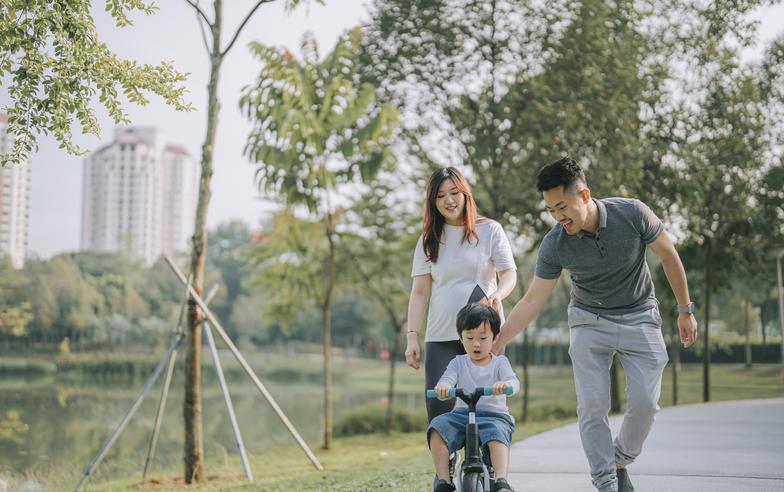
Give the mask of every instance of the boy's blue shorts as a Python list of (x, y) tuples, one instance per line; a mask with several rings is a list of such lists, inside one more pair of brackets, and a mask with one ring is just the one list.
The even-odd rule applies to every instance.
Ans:
[[(427, 431), (428, 447), (431, 429), (437, 431), (447, 445), (450, 455), (464, 446), (466, 437), (466, 428), (468, 421), (468, 408), (462, 407), (436, 417), (431, 421)], [(480, 445), (493, 441), (498, 441), (510, 448), (512, 435), (515, 428), (515, 422), (511, 415), (501, 413), (476, 411), (476, 419), (479, 435)]]

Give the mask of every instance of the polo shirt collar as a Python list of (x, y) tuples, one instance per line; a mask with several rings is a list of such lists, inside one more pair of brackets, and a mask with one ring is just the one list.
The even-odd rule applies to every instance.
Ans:
[(596, 234), (588, 233), (581, 229), (577, 234), (578, 238), (583, 238), (586, 234), (592, 237), (601, 235), (600, 234), (601, 229), (606, 229), (607, 225), (607, 214), (606, 207), (601, 201), (596, 199), (592, 197), (592, 201), (596, 204), (599, 217), (599, 229)]

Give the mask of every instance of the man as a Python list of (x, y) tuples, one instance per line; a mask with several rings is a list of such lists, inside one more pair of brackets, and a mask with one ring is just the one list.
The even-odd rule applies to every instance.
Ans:
[[(678, 303), (678, 324), (681, 341), (685, 347), (691, 346), (697, 338), (697, 327), (684, 269), (679, 257), (661, 222), (647, 206), (638, 200), (619, 198), (593, 199), (580, 165), (569, 157), (542, 167), (537, 177), (537, 189), (542, 193), (548, 211), (557, 223), (545, 237), (539, 249), (534, 279), (524, 297), (516, 305), (505, 322), (494, 350), (498, 352), (531, 322), (545, 304), (564, 268), (569, 272), (572, 284), (568, 316), (570, 331), (570, 348), (578, 406), (577, 410), (582, 444), (590, 466), (593, 484), (600, 492), (630, 492), (634, 490), (626, 469), (640, 453), (657, 411), (663, 371), (668, 359), (661, 331), (661, 320), (650, 272), (645, 259), (646, 246), (660, 258), (668, 281)], [(627, 376), (628, 408), (619, 434), (613, 442), (608, 422), (610, 381), (609, 367), (616, 352)]]

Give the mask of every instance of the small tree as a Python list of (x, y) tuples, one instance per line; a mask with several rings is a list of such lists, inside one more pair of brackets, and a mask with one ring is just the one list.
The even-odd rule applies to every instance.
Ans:
[(336, 192), (341, 184), (354, 184), (372, 178), (384, 164), (392, 161), (393, 155), (387, 145), (397, 120), (397, 111), (390, 106), (376, 104), (375, 88), (367, 83), (359, 83), (357, 74), (358, 60), (357, 47), (361, 38), (361, 31), (356, 29), (340, 39), (334, 50), (323, 62), (319, 60), (317, 47), (312, 35), (305, 35), (302, 44), (303, 61), (299, 63), (290, 52), (263, 46), (259, 43), (252, 43), (251, 48), (263, 64), (257, 83), (246, 88), (240, 104), (253, 126), (246, 149), (248, 157), (259, 165), (257, 172), (260, 186), (283, 199), (287, 207), (305, 206), (308, 214), (323, 223), (324, 239), (327, 243), (328, 259), (322, 274), (326, 281), (320, 298), (323, 328), (325, 393), (325, 425), (324, 448), (331, 449), (333, 423), (331, 379), (331, 307), (337, 275)]

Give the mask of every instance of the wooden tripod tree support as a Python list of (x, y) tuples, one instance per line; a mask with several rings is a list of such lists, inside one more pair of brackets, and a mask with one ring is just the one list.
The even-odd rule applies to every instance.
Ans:
[(180, 328), (187, 299), (191, 297), (206, 315), (205, 334), (213, 356), (220, 386), (223, 393), (235, 438), (247, 479), (252, 482), (253, 478), (231, 400), (218, 357), (216, 345), (209, 329), (214, 329), (224, 342), (253, 382), (310, 460), (319, 472), (325, 469), (280, 408), (277, 403), (239, 351), (207, 306), (214, 296), (217, 286), (211, 290), (206, 301), (191, 287), (191, 277), (186, 278), (168, 256), (163, 256), (185, 288), (180, 316), (171, 342), (166, 352), (137, 396), (126, 414), (111, 436), (104, 444), (84, 473), (73, 491), (78, 492), (92, 476), (95, 470), (105, 457), (138, 409), (147, 394), (166, 367), (166, 376), (161, 389), (161, 395), (148, 453), (143, 472), (143, 479), (145, 479), (154, 456), (159, 432), (176, 358), (176, 352), (183, 340), (186, 333)]
[(262, 383), (240, 352), (228, 336), (223, 328), (199, 294), (193, 288), (179, 269), (168, 256), (164, 255), (164, 259), (187, 289), (191, 297), (203, 311), (207, 319), (232, 353), (238, 361), (240, 365), (252, 381), (262, 395), (267, 401), (295, 440), (311, 461), (317, 470), (324, 471), (323, 467), (315, 455), (291, 423), (270, 393)]

